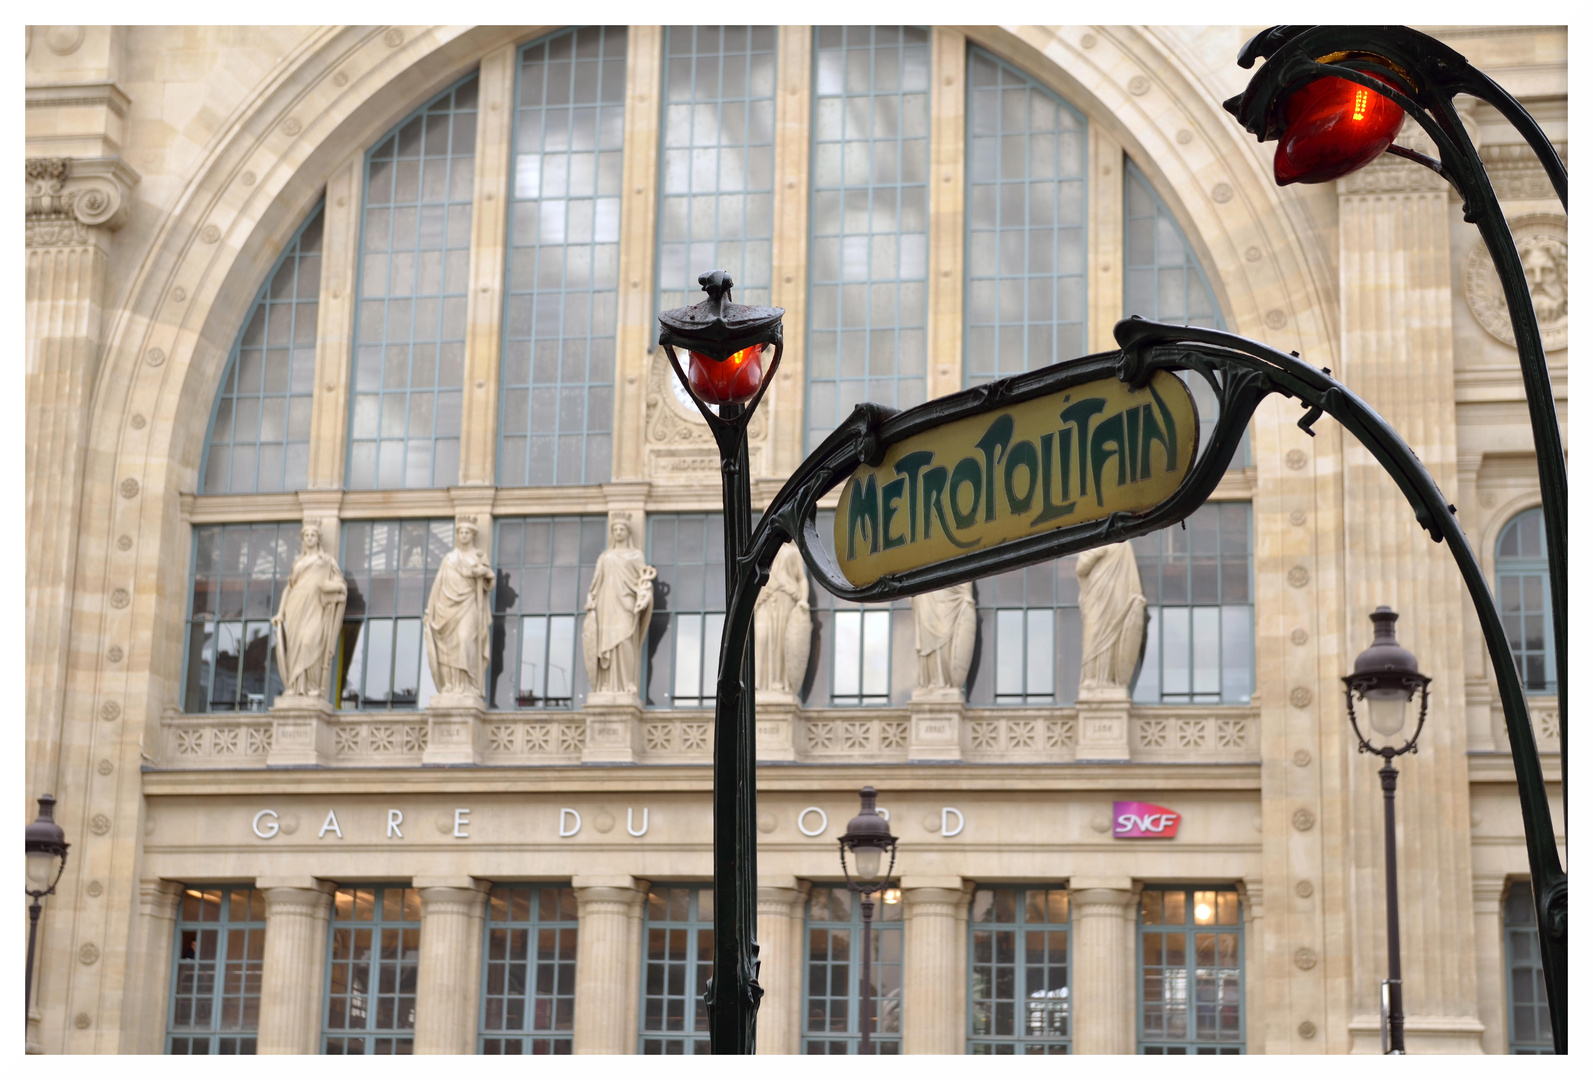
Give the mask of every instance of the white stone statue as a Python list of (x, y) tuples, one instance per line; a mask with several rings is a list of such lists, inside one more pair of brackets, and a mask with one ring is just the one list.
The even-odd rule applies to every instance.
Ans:
[(977, 620), (972, 583), (964, 583), (949, 588), (914, 596), (912, 600), (918, 668), (916, 697), (960, 697), (966, 682), (971, 662), (977, 627)]
[(809, 587), (804, 562), (794, 542), (782, 546), (771, 564), (768, 582), (757, 599), (754, 610), (755, 686), (757, 691), (778, 696), (799, 693), (806, 673), (811, 645), (812, 617), (808, 601)]
[(306, 522), (301, 529), (301, 552), (293, 565), (276, 614), (271, 620), (277, 633), (276, 656), (285, 696), (326, 699), (329, 670), (338, 644), (347, 594), (347, 584), (335, 559), (321, 548), (321, 530), (317, 522)]
[(496, 578), (488, 561), (475, 544), (477, 529), (473, 519), (463, 517), (455, 525), (455, 548), (442, 559), (424, 614), (423, 629), (426, 655), (437, 693), (432, 700), (442, 704), (467, 700), (473, 705), (483, 698), (484, 674), (489, 655), (491, 622), (491, 592)]
[(632, 544), (630, 524), (619, 517), (610, 524), (610, 547), (599, 556), (585, 605), (586, 614), (582, 631), (582, 646), (592, 697), (614, 695), (628, 698), (637, 696), (640, 651), (650, 622), (654, 601), (655, 568), (645, 564), (643, 553)]
[(1123, 542), (1087, 550), (1079, 555), (1076, 568), (1083, 638), (1080, 684), (1080, 697), (1105, 691), (1106, 696), (1122, 697), (1126, 692), (1139, 660), (1144, 640), (1146, 601), (1131, 543)]

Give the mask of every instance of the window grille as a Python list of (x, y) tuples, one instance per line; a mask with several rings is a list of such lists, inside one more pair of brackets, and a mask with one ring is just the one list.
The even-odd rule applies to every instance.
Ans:
[(1506, 994), (1508, 1014), (1509, 1052), (1513, 1054), (1553, 1054), (1553, 1031), (1539, 945), (1537, 923), (1530, 882), (1520, 881), (1509, 886), (1504, 907), (1504, 925), (1507, 973)]
[(552, 885), (494, 886), (489, 896), (485, 928), (482, 1024), (479, 1045), (481, 1054), (525, 1055), (571, 1054), (575, 1000), (575, 977), (578, 936), (578, 912), (573, 889)]
[(420, 902), (417, 890), (401, 886), (341, 886), (336, 890), (328, 943), (328, 970), (322, 1053), (329, 1054), (412, 1054), (420, 939)]
[(969, 705), (1070, 704), (1076, 697), (1083, 631), (1077, 605), (1076, 557), (1071, 556), (977, 581), (974, 586), (980, 630), (968, 698)]
[(1536, 506), (1513, 517), (1501, 531), (1495, 551), (1498, 604), (1524, 691), (1536, 694), (1552, 694), (1557, 692), (1552, 620), (1550, 616), (1548, 563), (1542, 509)]
[(337, 659), (334, 668), (338, 707), (347, 710), (422, 710), (436, 689), (423, 652), (422, 617), (440, 561), (453, 547), (453, 519), (411, 520), (345, 521), (342, 526), (342, 567), (349, 589)]
[(1244, 1052), (1244, 971), (1242, 914), (1237, 890), (1220, 886), (1150, 887), (1141, 892), (1138, 937), (1139, 969), (1139, 1048), (1141, 1054), (1239, 1054)]
[(649, 891), (643, 929), (643, 977), (639, 1053), (646, 1055), (705, 1055), (710, 1053), (707, 1012), (702, 998), (712, 973), (713, 947), (713, 891), (710, 887), (655, 886)]
[(500, 709), (564, 709), (579, 707), (589, 689), (580, 644), (585, 602), (598, 558), (606, 546), (607, 520), (601, 515), (578, 517), (498, 518), (492, 556), (496, 573), (489, 695), (491, 706)]
[[(809, 707), (899, 705), (908, 702), (917, 679), (915, 627), (910, 599), (863, 605), (839, 599), (810, 581), (810, 604), (817, 627), (816, 645), (810, 663), (811, 681), (804, 698)], [(834, 510), (818, 510), (817, 527), (822, 537), (833, 535)]]
[(659, 573), (654, 585), (654, 611), (646, 642), (646, 706), (713, 709), (716, 698), (719, 647), (723, 628), (725, 604), (724, 530), (722, 513), (704, 514), (660, 514), (649, 516), (647, 531), (648, 561)]
[(282, 687), (270, 621), (275, 613), (299, 549), (300, 522), (196, 526), (183, 698), (186, 713), (261, 711), (268, 710)]
[[(863, 927), (859, 898), (844, 886), (813, 885), (807, 906), (802, 1041), (804, 1054), (854, 1054), (859, 1053)], [(877, 894), (869, 937), (871, 972), (871, 1040), (875, 1055), (901, 1054), (902, 964), (903, 928), (901, 903), (887, 903)]]
[(1068, 1054), (1071, 1045), (1069, 893), (1063, 888), (979, 888), (974, 894), (970, 923), (970, 980), (968, 1053), (977, 1055)]
[(167, 1054), (255, 1054), (266, 928), (264, 895), (248, 886), (183, 886), (175, 928), (174, 972), (166, 1044)]

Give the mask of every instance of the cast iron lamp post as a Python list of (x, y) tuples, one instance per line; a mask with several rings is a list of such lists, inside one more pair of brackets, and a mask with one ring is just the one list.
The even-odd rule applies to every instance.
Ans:
[[(725, 270), (713, 270), (697, 279), (709, 298), (694, 306), (661, 312), (659, 341), (682, 385), (688, 390), (715, 438), (721, 460), (725, 537), (727, 603), (751, 574), (743, 564), (752, 531), (747, 426), (779, 364), (783, 349), (781, 308), (747, 306), (731, 302), (732, 279)], [(752, 650), (746, 649), (734, 674), (721, 662), (715, 705), (713, 824), (715, 908), (713, 973), (706, 996), (712, 1054), (753, 1053), (756, 1014), (762, 991), (757, 982), (756, 909), (756, 836), (755, 747)], [(687, 352), (688, 367), (683, 370), (676, 346)], [(727, 619), (722, 656), (733, 631)]]
[[(872, 1039), (873, 1019), (873, 999), (871, 983), (871, 925), (874, 905), (873, 894), (882, 891), (892, 875), (896, 853), (897, 838), (890, 833), (888, 822), (876, 809), (876, 790), (870, 785), (860, 790), (860, 812), (848, 824), (846, 833), (839, 838), (840, 858), (848, 889), (860, 896), (863, 924), (861, 973), (860, 1034), (859, 1055), (874, 1054)], [(883, 875), (879, 873), (882, 857), (888, 852), (889, 862)]]
[[(1395, 829), (1395, 796), (1397, 773), (1392, 760), (1406, 753), (1413, 753), (1427, 714), (1429, 678), (1418, 671), (1415, 656), (1397, 643), (1393, 629), (1399, 615), (1386, 606), (1379, 606), (1370, 616), (1374, 626), (1374, 642), (1356, 658), (1354, 673), (1344, 678), (1348, 716), (1362, 753), (1376, 754), (1384, 760), (1379, 772), (1384, 799), (1384, 833), (1388, 953), (1387, 1008), (1388, 1042), (1385, 1053), (1405, 1054), (1404, 1042)], [(1414, 731), (1402, 745), (1373, 745), (1358, 723), (1355, 704), (1359, 699), (1366, 708), (1368, 725), (1374, 733), (1390, 740), (1396, 739), (1406, 725), (1411, 703), (1418, 690), (1422, 696)]]
[[(1259, 141), (1279, 140), (1273, 168), (1278, 184), (1326, 182), (1360, 169), (1387, 151), (1442, 175), (1463, 197), (1463, 219), (1477, 226), (1503, 287), (1521, 367), (1534, 440), (1547, 542), (1558, 691), (1562, 806), (1568, 811), (1567, 728), (1568, 697), (1567, 498), (1566, 467), (1555, 402), (1532, 296), (1515, 243), (1482, 161), (1453, 104), (1457, 93), (1481, 99), (1511, 123), (1539, 159), (1563, 207), (1567, 205), (1568, 172), (1553, 145), (1520, 102), (1454, 50), (1431, 37), (1401, 26), (1277, 26), (1262, 31), (1242, 48), (1238, 61), (1245, 69), (1267, 58), (1243, 92), (1223, 104)], [(1567, 886), (1545, 800), (1520, 789), (1542, 958), (1557, 1053), (1567, 1053), (1568, 965)], [(1518, 778), (1535, 771), (1538, 750), (1530, 728), (1507, 707), (1507, 727)], [(1438, 160), (1393, 142), (1406, 115), (1418, 124), (1438, 150)]]
[(38, 799), (39, 815), (25, 830), (26, 881), (25, 892), (31, 899), (29, 914), (30, 918), (25, 977), (25, 1027), (31, 1008), (31, 994), (37, 930), (42, 910), (42, 898), (53, 893), (63, 873), (69, 846), (64, 831), (53, 819), (54, 796), (47, 794)]

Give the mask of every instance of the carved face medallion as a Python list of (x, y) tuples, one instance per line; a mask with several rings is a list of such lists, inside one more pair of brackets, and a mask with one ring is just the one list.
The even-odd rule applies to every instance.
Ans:
[[(1546, 352), (1565, 348), (1568, 341), (1568, 263), (1567, 218), (1557, 213), (1520, 215), (1509, 222), (1533, 304)], [(1503, 290), (1485, 245), (1480, 240), (1468, 256), (1465, 275), (1465, 293), (1468, 306), (1483, 329), (1500, 342), (1514, 346), (1515, 339)]]

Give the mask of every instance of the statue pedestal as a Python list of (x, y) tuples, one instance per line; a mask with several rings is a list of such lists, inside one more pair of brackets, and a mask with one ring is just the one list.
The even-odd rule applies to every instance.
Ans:
[(479, 765), (482, 761), (484, 745), (485, 702), (479, 696), (468, 694), (434, 694), (427, 703), (428, 739), (422, 758), (422, 765)]
[(801, 707), (797, 697), (788, 691), (772, 690), (757, 690), (756, 695), (756, 761), (761, 762), (794, 762), (796, 758), (794, 746), (794, 727)]
[(960, 761), (962, 756), (960, 738), (964, 704), (961, 692), (954, 688), (919, 688), (914, 691), (909, 705), (910, 715), (908, 757), (909, 761)]
[(1078, 721), (1078, 738), (1075, 756), (1076, 761), (1126, 761), (1130, 760), (1129, 747), (1129, 722), (1131, 703), (1127, 688), (1081, 689), (1076, 702)]
[(581, 758), (583, 764), (636, 763), (639, 759), (641, 739), (640, 735), (642, 710), (639, 698), (634, 694), (607, 692), (595, 692), (588, 695), (582, 709), (586, 719), (586, 739)]
[(267, 765), (273, 767), (285, 766), (294, 767), (329, 765), (333, 763), (332, 705), (324, 698), (293, 694), (284, 694), (277, 697), (270, 712), (273, 724), (272, 744), (267, 756)]

